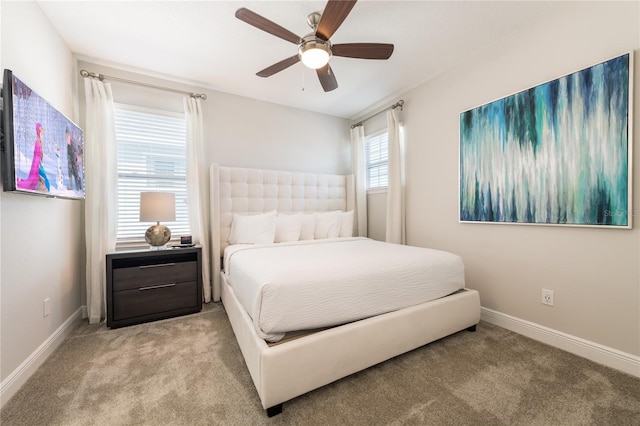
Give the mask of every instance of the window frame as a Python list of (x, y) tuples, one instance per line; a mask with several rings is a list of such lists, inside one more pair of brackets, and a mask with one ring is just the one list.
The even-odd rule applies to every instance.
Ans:
[[(388, 155), (389, 142), (388, 137), (388, 133), (387, 129), (384, 129), (365, 135), (364, 140), (365, 159), (366, 181), (366, 186), (367, 194), (371, 194), (380, 193), (386, 192), (388, 188), (388, 164), (389, 160)], [(387, 170), (386, 181), (386, 185), (382, 186), (370, 187), (370, 176), (369, 172), (370, 168), (369, 159), (369, 144), (371, 140), (382, 135), (386, 135), (386, 161), (380, 161), (378, 165), (382, 164), (386, 164)]]
[[(183, 122), (183, 133), (178, 134), (184, 137), (184, 177), (166, 179), (170, 184), (166, 187), (156, 187), (153, 182), (154, 176), (143, 177), (130, 170), (120, 171), (121, 159), (121, 140), (116, 129), (115, 133), (117, 148), (116, 170), (117, 182), (116, 205), (116, 247), (132, 247), (146, 245), (143, 232), (153, 223), (139, 222), (141, 230), (137, 230), (135, 225), (124, 226), (124, 233), (121, 227), (121, 215), (123, 211), (121, 205), (121, 182), (125, 179), (145, 181), (152, 184), (147, 188), (140, 188), (139, 192), (150, 191), (176, 192), (176, 221), (164, 223), (172, 231), (171, 242), (177, 241), (180, 235), (190, 235), (189, 218), (188, 214), (186, 173), (187, 161), (186, 139), (187, 135), (185, 114), (177, 112), (118, 102), (114, 104), (114, 126), (117, 130), (118, 114), (122, 111), (151, 115), (158, 117), (169, 117)], [(132, 231), (139, 232), (139, 236), (126, 236), (127, 229), (130, 235)], [(127, 209), (130, 218), (135, 212), (135, 207)], [(162, 174), (154, 174), (156, 180), (164, 180)], [(182, 182), (183, 188), (176, 189), (174, 185)], [(134, 196), (129, 198), (129, 203), (135, 203)], [(182, 176), (181, 170), (177, 170), (178, 176)], [(127, 223), (131, 224), (135, 222), (130, 219)], [(139, 188), (133, 186), (134, 193)], [(184, 201), (184, 206), (180, 206), (180, 201)], [(149, 171), (148, 167), (144, 171)]]

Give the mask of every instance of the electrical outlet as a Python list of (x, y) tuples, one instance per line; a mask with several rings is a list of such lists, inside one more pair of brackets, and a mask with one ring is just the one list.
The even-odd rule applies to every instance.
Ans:
[(543, 304), (551, 306), (554, 306), (554, 290), (542, 289), (541, 302)]
[(43, 302), (43, 317), (47, 317), (50, 313), (50, 307), (49, 303), (50, 299), (49, 298), (45, 298)]

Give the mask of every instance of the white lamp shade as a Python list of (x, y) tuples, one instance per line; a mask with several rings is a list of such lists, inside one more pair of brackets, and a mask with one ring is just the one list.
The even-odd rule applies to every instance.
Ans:
[(312, 35), (305, 36), (305, 41), (299, 46), (298, 51), (299, 52), (298, 56), (305, 66), (314, 69), (322, 68), (327, 64), (332, 55), (331, 46), (330, 42), (319, 39)]
[(175, 194), (167, 192), (140, 192), (140, 222), (170, 222), (175, 221)]
[(329, 61), (330, 57), (329, 53), (325, 50), (317, 48), (314, 48), (304, 51), (301, 57), (302, 62), (308, 67), (312, 69), (317, 69), (322, 67), (326, 65)]

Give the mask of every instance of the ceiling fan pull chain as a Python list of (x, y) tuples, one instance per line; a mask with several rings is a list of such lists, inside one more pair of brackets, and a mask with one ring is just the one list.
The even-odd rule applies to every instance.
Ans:
[(300, 67), (302, 71), (302, 85), (301, 89), (304, 93), (305, 89), (305, 67)]

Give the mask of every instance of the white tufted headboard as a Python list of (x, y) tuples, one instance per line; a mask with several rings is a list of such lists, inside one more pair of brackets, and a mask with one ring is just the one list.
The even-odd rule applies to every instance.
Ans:
[(229, 236), (233, 215), (237, 213), (248, 214), (261, 213), (276, 210), (280, 213), (307, 213), (339, 210), (346, 211), (353, 210), (355, 205), (354, 180), (352, 175), (336, 175), (267, 170), (227, 167), (223, 167), (213, 164), (210, 171), (211, 187), (211, 230), (213, 289), (213, 301), (220, 300), (220, 279), (221, 258)]

